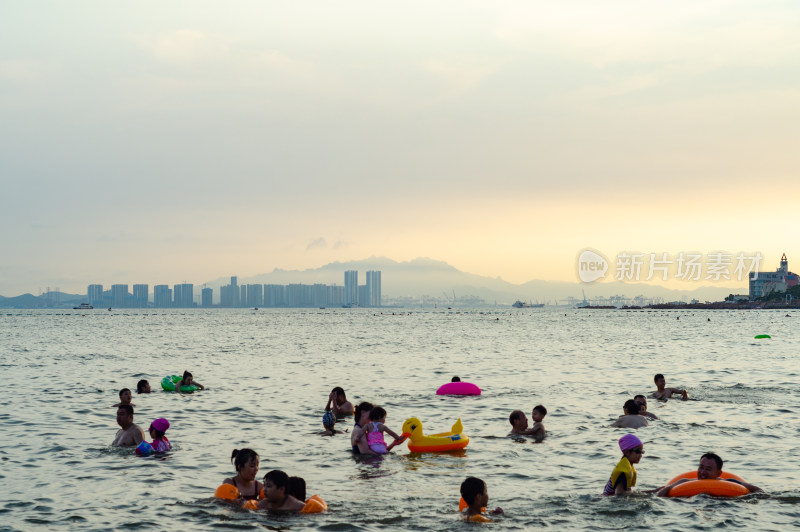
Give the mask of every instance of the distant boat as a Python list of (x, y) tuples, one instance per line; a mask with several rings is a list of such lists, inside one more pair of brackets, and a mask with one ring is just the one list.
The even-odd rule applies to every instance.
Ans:
[(519, 300), (512, 304), (512, 307), (517, 308), (540, 308), (544, 307), (544, 303), (535, 303), (537, 304), (523, 302)]
[(73, 309), (78, 310), (84, 310), (91, 309), (95, 308), (91, 305), (87, 303), (82, 303), (78, 306), (73, 307)]

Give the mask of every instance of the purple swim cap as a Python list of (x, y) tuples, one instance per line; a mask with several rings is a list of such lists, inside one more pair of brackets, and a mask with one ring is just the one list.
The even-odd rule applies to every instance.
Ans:
[(622, 452), (633, 448), (644, 445), (639, 438), (633, 434), (627, 434), (619, 439), (619, 446)]

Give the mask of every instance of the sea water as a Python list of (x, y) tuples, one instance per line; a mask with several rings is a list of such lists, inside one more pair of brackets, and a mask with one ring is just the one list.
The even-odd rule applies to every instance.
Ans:
[[(762, 530), (793, 530), (800, 520), (800, 416), (798, 315), (787, 316), (785, 311), (648, 311), (496, 308), (467, 310), (417, 309), (3, 311), (0, 317), (0, 442), (0, 529), (179, 529), (472, 530), (475, 525), (457, 520), (459, 485), (467, 475), (486, 480), (491, 506), (506, 510), (492, 527), (517, 530), (538, 527), (565, 529), (702, 530), (739, 526)], [(649, 409), (661, 419), (637, 431), (646, 451), (638, 467), (638, 490), (657, 488), (679, 473), (696, 468), (700, 454), (712, 450), (723, 457), (726, 469), (763, 488), (766, 493), (733, 500), (702, 496), (680, 500), (645, 496), (622, 498), (599, 496), (621, 454), (616, 441), (629, 430), (609, 427), (627, 398), (654, 391), (653, 374), (665, 373), (668, 386), (688, 388), (691, 400), (649, 401)], [(342, 386), (353, 403), (368, 400), (387, 409), (386, 425), (399, 433), (406, 417), (419, 417), (426, 433), (446, 432), (459, 416), (471, 443), (462, 453), (411, 454), (403, 444), (386, 457), (359, 459), (350, 454), (349, 434), (319, 437), (324, 406), (333, 386)], [(259, 478), (272, 468), (305, 478), (310, 495), (318, 492), (330, 505), (327, 514), (280, 516), (237, 510), (212, 499), (215, 488), (232, 473), (231, 450), (250, 446), (261, 455)], [(153, 418), (168, 417), (173, 450), (163, 456), (140, 458), (130, 449), (112, 448), (119, 389), (134, 389), (135, 422), (146, 429)], [(548, 408), (544, 442), (507, 437), (511, 410), (529, 411), (539, 403)], [(190, 370), (206, 391), (184, 395), (162, 392), (160, 378)], [(480, 397), (435, 396), (436, 389), (455, 375), (484, 389)], [(136, 395), (136, 381), (148, 378), (154, 393)], [(771, 334), (771, 339), (755, 340), (756, 334)]]

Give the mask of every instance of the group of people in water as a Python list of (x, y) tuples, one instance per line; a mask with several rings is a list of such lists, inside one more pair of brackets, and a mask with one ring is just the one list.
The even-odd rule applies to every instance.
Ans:
[[(135, 404), (132, 403), (132, 393), (130, 389), (124, 388), (119, 391), (119, 402), (112, 406), (117, 408), (117, 423), (120, 427), (115, 436), (111, 446), (128, 447), (136, 447), (137, 454), (147, 454), (163, 452), (170, 450), (172, 446), (165, 434), (170, 425), (169, 421), (164, 417), (154, 419), (149, 426), (148, 431), (152, 441), (147, 443), (143, 429), (134, 422), (134, 410)], [(174, 391), (181, 393), (180, 385), (194, 385), (200, 389), (204, 389), (203, 385), (193, 380), (193, 375), (186, 370)], [(146, 380), (142, 379), (137, 382), (137, 394), (146, 394), (151, 393), (150, 383)]]
[[(235, 490), (232, 500), (236, 503), (249, 502), (248, 508), (292, 513), (302, 511), (306, 505), (306, 485), (304, 479), (276, 470), (269, 471), (260, 482), (257, 478), (259, 467), (259, 455), (251, 449), (233, 449), (231, 460), (237, 474), (223, 480), (223, 485), (231, 485)], [(355, 406), (349, 401), (343, 388), (336, 386), (329, 394), (322, 419), (324, 431), (320, 434), (331, 436), (342, 432), (335, 429), (337, 423), (353, 415), (354, 424), (350, 434), (352, 452), (357, 455), (383, 455), (406, 439), (386, 426), (386, 409), (366, 401)], [(166, 452), (172, 448), (165, 434), (170, 425), (166, 418), (154, 418), (148, 429), (152, 442), (146, 442), (143, 429), (135, 424), (131, 390), (125, 388), (119, 391), (119, 403), (115, 404), (119, 429), (112, 445), (137, 447), (137, 454), (143, 448), (142, 454)], [(637, 481), (636, 466), (644, 456), (644, 444), (635, 434), (625, 434), (618, 442), (622, 456), (612, 472), (603, 490), (603, 495), (631, 495)], [(488, 500), (488, 489), (484, 480), (469, 476), (461, 485), (463, 518), (472, 521), (489, 521), (486, 511)], [(508, 436), (528, 436), (539, 442), (547, 435), (543, 422), (548, 410), (542, 405), (537, 405), (531, 410), (532, 426), (523, 410), (515, 410), (508, 416), (512, 429)], [(647, 398), (643, 395), (637, 395), (623, 404), (623, 414), (611, 426), (636, 429), (648, 425), (648, 420), (658, 420), (657, 416), (647, 410)], [(701, 455), (696, 477), (702, 480), (718, 479), (722, 473), (723, 460), (713, 452)], [(684, 389), (666, 387), (666, 381), (661, 373), (654, 376), (656, 390), (651, 396), (663, 402), (678, 394), (684, 400), (688, 399), (688, 392)], [(682, 478), (661, 487), (639, 493), (654, 493), (658, 496), (669, 496), (672, 489), (690, 479)], [(175, 386), (176, 393), (181, 393), (181, 386), (193, 385), (200, 389), (205, 388), (195, 381), (191, 373), (187, 371)], [(726, 478), (721, 480), (738, 483), (751, 493), (763, 490), (739, 479)], [(137, 394), (150, 393), (150, 384), (144, 379), (137, 383)], [(504, 513), (500, 507), (488, 513), (494, 515)], [(387, 445), (385, 439), (386, 433), (394, 440)]]
[[(617, 443), (623, 455), (613, 470), (603, 490), (603, 495), (631, 495), (637, 480), (637, 473), (634, 466), (639, 463), (645, 453), (643, 442), (635, 435), (630, 433), (621, 437)], [(623, 407), (624, 414), (613, 423), (612, 427), (639, 428), (648, 425), (648, 420), (659, 419), (655, 415), (647, 411), (647, 401), (643, 395), (638, 395), (626, 401)], [(716, 453), (706, 453), (701, 456), (696, 475), (696, 480), (720, 480), (739, 484), (751, 493), (763, 491), (758, 487), (736, 478), (721, 478), (723, 461)], [(684, 400), (688, 399), (688, 392), (684, 389), (666, 387), (665, 377), (661, 374), (655, 374), (654, 381), (656, 389), (652, 396), (659, 400), (665, 401), (678, 394)], [(654, 493), (658, 496), (670, 496), (671, 491), (679, 485), (695, 479), (681, 478), (673, 482), (655, 489), (641, 491), (641, 493)]]

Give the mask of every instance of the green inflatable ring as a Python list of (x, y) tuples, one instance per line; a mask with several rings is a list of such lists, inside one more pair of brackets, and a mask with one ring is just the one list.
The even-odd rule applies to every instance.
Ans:
[[(176, 375), (166, 376), (162, 379), (161, 384), (163, 390), (168, 391), (174, 392), (177, 383), (182, 380), (182, 376)], [(199, 390), (199, 387), (195, 385), (190, 385), (188, 386), (184, 385), (180, 387), (180, 392), (191, 392)]]
[(753, 338), (758, 339), (767, 339), (771, 338), (771, 336), (767, 334), (759, 334), (761, 335), (757, 335)]

